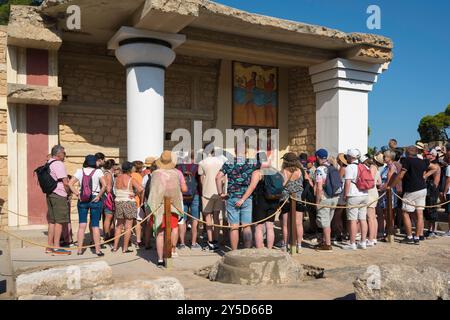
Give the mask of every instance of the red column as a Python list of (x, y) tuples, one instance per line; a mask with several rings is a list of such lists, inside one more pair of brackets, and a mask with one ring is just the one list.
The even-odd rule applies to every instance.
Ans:
[[(26, 117), (27, 139), (27, 178), (28, 218), (29, 224), (47, 224), (46, 216), (47, 208), (45, 197), (40, 188), (34, 175), (34, 169), (46, 162), (48, 151), (49, 115), (48, 105), (27, 105)], [(26, 62), (27, 78), (27, 84), (46, 86), (48, 85), (48, 78), (49, 60), (48, 51), (35, 49), (27, 49), (27, 58)]]

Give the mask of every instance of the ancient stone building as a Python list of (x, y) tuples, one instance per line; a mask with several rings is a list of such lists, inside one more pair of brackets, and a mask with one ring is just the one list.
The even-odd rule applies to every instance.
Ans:
[[(169, 134), (179, 127), (192, 131), (194, 121), (202, 121), (203, 131), (209, 128), (235, 128), (232, 117), (233, 91), (233, 62), (275, 67), (277, 71), (277, 127), (280, 137), (277, 158), (287, 151), (312, 152), (318, 147), (326, 147), (334, 154), (353, 146), (367, 151), (368, 95), (378, 77), (387, 67), (392, 58), (393, 43), (385, 37), (355, 33), (348, 34), (337, 30), (253, 14), (205, 0), (154, 0), (112, 1), (46, 0), (40, 7), (12, 6), (9, 25), (0, 29), (0, 191), (1, 223), (13, 226), (46, 224), (46, 204), (32, 171), (44, 162), (51, 147), (60, 142), (67, 150), (66, 166), (72, 175), (87, 153), (104, 152), (108, 158), (136, 160), (151, 155), (158, 155), (163, 149), (174, 145)], [(81, 29), (71, 27), (67, 20), (77, 18), (77, 8), (80, 14)], [(7, 210), (22, 214), (17, 216)]]

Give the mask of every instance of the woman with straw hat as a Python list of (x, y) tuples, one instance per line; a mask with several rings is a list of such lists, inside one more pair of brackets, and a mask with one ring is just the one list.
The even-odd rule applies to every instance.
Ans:
[(176, 246), (178, 239), (178, 224), (184, 223), (182, 210), (183, 208), (183, 199), (182, 192), (187, 192), (188, 190), (185, 179), (181, 171), (176, 169), (176, 155), (171, 152), (166, 150), (161, 155), (159, 159), (155, 161), (157, 169), (152, 174), (150, 193), (147, 204), (153, 214), (151, 218), (151, 222), (153, 233), (156, 238), (156, 243), (158, 259), (158, 267), (164, 267), (163, 253), (164, 251), (164, 231), (166, 226), (164, 216), (164, 206), (161, 206), (166, 196), (171, 199), (171, 209), (172, 215), (171, 219), (172, 237), (172, 255), (176, 257)]

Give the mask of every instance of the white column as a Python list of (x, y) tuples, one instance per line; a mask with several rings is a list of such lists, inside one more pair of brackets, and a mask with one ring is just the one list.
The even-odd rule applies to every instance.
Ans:
[(127, 27), (122, 27), (108, 43), (108, 49), (114, 49), (117, 59), (127, 68), (127, 157), (129, 161), (139, 160), (143, 161), (147, 156), (159, 156), (163, 150), (164, 144), (164, 92), (165, 70), (175, 59), (175, 53), (173, 49), (185, 41), (184, 35), (162, 33)]
[(316, 148), (326, 148), (332, 155), (346, 151), (350, 148), (358, 148), (363, 154), (368, 152), (368, 93), (373, 89), (373, 84), (377, 82), (378, 75), (386, 69), (387, 65), (365, 63), (338, 58), (313, 66), (309, 70), (316, 95)]

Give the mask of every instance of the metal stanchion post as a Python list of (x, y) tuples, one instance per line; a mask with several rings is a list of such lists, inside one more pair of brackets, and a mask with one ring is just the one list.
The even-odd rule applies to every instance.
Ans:
[(169, 268), (171, 265), (172, 252), (171, 231), (171, 200), (169, 197), (165, 197), (164, 200), (164, 212), (165, 230), (164, 251), (164, 259), (166, 268)]
[(394, 216), (393, 212), (392, 203), (393, 197), (392, 190), (389, 186), (386, 191), (387, 211), (386, 215), (386, 219), (387, 233), (386, 231), (387, 237), (386, 241), (392, 244), (394, 243)]
[(290, 220), (289, 218), (290, 224), (290, 251), (291, 255), (297, 254), (297, 238), (296, 217), (296, 200), (291, 197), (290, 200), (291, 209), (290, 212)]

